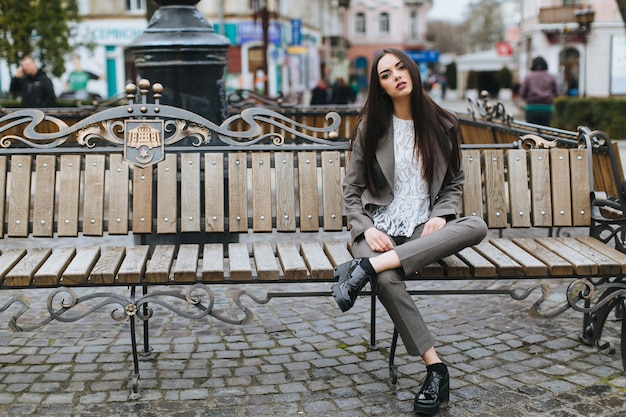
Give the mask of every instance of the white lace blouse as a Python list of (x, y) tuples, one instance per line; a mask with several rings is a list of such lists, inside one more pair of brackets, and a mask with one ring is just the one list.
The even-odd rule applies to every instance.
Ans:
[(373, 214), (374, 226), (392, 236), (400, 236), (411, 237), (416, 226), (428, 220), (430, 213), (430, 201), (428, 184), (424, 180), (422, 176), (422, 163), (421, 158), (415, 158), (414, 149), (414, 134), (413, 121), (400, 119), (393, 116), (393, 125), (394, 155), (395, 164), (394, 169), (394, 197), (390, 205), (377, 207)]

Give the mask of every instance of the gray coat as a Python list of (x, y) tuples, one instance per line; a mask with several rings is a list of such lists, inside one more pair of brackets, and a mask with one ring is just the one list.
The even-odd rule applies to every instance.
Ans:
[[(353, 148), (343, 182), (343, 197), (348, 222), (351, 227), (350, 233), (353, 240), (359, 237), (368, 229), (374, 226), (372, 214), (376, 207), (388, 205), (393, 200), (394, 180), (394, 158), (393, 131), (391, 123), (384, 137), (380, 140), (376, 154), (376, 160), (374, 166), (377, 195), (372, 195), (367, 189), (364, 171), (363, 148), (362, 143), (364, 122), (361, 122), (353, 143)], [(447, 176), (448, 165), (444, 163), (443, 155), (438, 151), (434, 171), (433, 180), (429, 187), (430, 197), (431, 217), (438, 217), (455, 218), (460, 210), (462, 187), (464, 176), (462, 168), (456, 177)], [(450, 139), (446, 139), (444, 135), (456, 138), (458, 127), (458, 121), (454, 124), (448, 123), (439, 130), (440, 140), (450, 143)]]

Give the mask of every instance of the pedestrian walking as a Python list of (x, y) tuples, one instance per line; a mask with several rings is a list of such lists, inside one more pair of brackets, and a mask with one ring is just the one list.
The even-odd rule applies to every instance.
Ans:
[(336, 267), (335, 273), (338, 283), (333, 286), (333, 296), (343, 312), (352, 307), (360, 291), (370, 281), (375, 285), (378, 297), (388, 312), (410, 356), (420, 356), (426, 365), (427, 375), (414, 400), (414, 411), (425, 414), (437, 414), (441, 404), (449, 400), (449, 373), (435, 350), (435, 341), (405, 285), (404, 277), (416, 273), (429, 264), (471, 245), (479, 243), (487, 234), (487, 225), (477, 216), (457, 218), (464, 176), (461, 163), (459, 122), (456, 117), (436, 104), (423, 89), (418, 66), (403, 51), (389, 48), (375, 55), (370, 76), (370, 86), (352, 142), (352, 156), (343, 181), (343, 197), (349, 223), (355, 259)]
[(558, 84), (556, 76), (548, 72), (548, 67), (547, 63), (543, 57), (539, 56), (533, 59), (530, 69), (530, 72), (524, 79), (520, 88), (520, 98), (525, 101), (526, 122), (543, 125), (550, 126), (554, 107), (553, 105), (554, 99), (558, 94)]

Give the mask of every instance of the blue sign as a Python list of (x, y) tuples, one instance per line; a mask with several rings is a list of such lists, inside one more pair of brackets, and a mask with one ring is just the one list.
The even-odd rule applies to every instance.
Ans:
[(302, 26), (302, 20), (300, 19), (291, 19), (291, 28), (292, 40), (291, 45), (296, 46), (300, 46), (302, 43), (302, 34), (301, 30)]
[[(239, 44), (243, 44), (254, 41), (263, 41), (263, 31), (261, 21), (253, 22), (255, 21), (247, 21), (238, 23), (238, 36)], [(268, 36), (269, 42), (279, 46), (281, 42), (280, 25), (275, 22), (270, 22), (268, 30)]]
[(418, 51), (405, 51), (410, 58), (414, 61), (418, 63), (427, 62), (439, 62), (439, 51), (435, 50), (420, 50)]

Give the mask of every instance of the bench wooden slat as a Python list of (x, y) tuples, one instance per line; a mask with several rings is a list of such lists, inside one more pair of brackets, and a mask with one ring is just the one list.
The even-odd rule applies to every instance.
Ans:
[(271, 170), (270, 154), (266, 152), (255, 152), (252, 156), (252, 213), (253, 217), (252, 222), (252, 227), (254, 232), (272, 232), (272, 211)]
[(598, 265), (592, 260), (556, 239), (554, 238), (535, 238), (538, 242), (554, 252), (569, 262), (574, 266), (574, 270), (576, 274), (585, 275), (594, 274), (598, 274)]
[(170, 271), (174, 261), (175, 245), (156, 245), (151, 257), (146, 267), (145, 276), (145, 281), (149, 283), (166, 283), (169, 281)]
[(598, 267), (597, 274), (608, 275), (615, 275), (621, 273), (622, 265), (618, 262), (605, 254), (587, 245), (575, 238), (569, 238), (557, 237), (556, 239), (560, 242), (570, 247), (575, 251), (583, 255), (595, 263)]
[(64, 247), (60, 248), (54, 248), (52, 254), (40, 268), (35, 273), (33, 279), (33, 285), (39, 286), (50, 285), (54, 285), (58, 284), (63, 272), (67, 267), (76, 254), (76, 249), (72, 247)]
[(326, 256), (321, 246), (318, 242), (301, 242), (300, 247), (300, 251), (313, 279), (332, 279), (334, 275), (334, 268)]
[(551, 188), (550, 163), (548, 150), (544, 149), (533, 149), (529, 151), (530, 167), (530, 179), (532, 194), (531, 205), (533, 213), (533, 224), (538, 227), (548, 227), (552, 226), (552, 213)]
[(294, 156), (292, 152), (278, 152), (275, 154), (276, 198), (276, 230), (283, 232), (291, 231), (292, 232), (296, 230), (296, 218), (295, 195), (294, 160)]
[(122, 154), (111, 154), (109, 160), (110, 167), (109, 172), (109, 185), (108, 189), (109, 193), (108, 205), (109, 209), (108, 220), (108, 234), (128, 234), (129, 206), (129, 165), (122, 158)]
[(199, 153), (186, 153), (181, 156), (181, 178), (180, 182), (181, 192), (180, 214), (181, 218), (180, 223), (181, 232), (201, 232), (201, 198), (200, 181), (201, 165)]
[(105, 180), (105, 159), (104, 155), (98, 155), (90, 154), (85, 156), (84, 180), (83, 223), (83, 234), (89, 236), (102, 236), (103, 232)]
[(33, 207), (33, 236), (44, 237), (52, 237), (53, 233), (56, 186), (56, 157), (53, 155), (37, 155), (36, 160), (36, 168), (35, 189)]
[(5, 281), (7, 286), (26, 286), (30, 285), (33, 275), (37, 271), (50, 255), (53, 251), (49, 248), (32, 248), (34, 249), (29, 249), (25, 256), (21, 258), (17, 264), (6, 274)]
[(101, 250), (101, 255), (90, 274), (90, 282), (93, 284), (115, 284), (115, 278), (120, 268), (126, 253), (126, 248), (122, 246), (115, 246), (113, 247), (106, 247)]
[[(157, 176), (158, 186), (156, 194), (157, 202), (157, 218), (156, 222), (157, 230), (157, 234), (175, 234), (177, 231), (177, 211), (179, 195), (177, 188), (178, 175), (177, 166), (178, 159), (176, 154), (167, 154), (164, 161), (159, 162)], [(181, 199), (180, 204), (182, 210), (183, 201)]]
[(232, 281), (250, 281), (252, 278), (252, 271), (248, 249), (246, 243), (229, 243), (228, 246), (230, 277)]
[(247, 158), (245, 152), (233, 152), (228, 154), (228, 182), (229, 222), (229, 227), (232, 232), (246, 232), (248, 229), (248, 191)]
[(466, 179), (463, 185), (462, 201), (463, 205), (463, 212), (465, 216), (473, 215), (484, 219), (484, 213), (482, 185), (482, 181), (481, 158), (479, 150), (463, 150), (462, 153), (464, 173)]
[[(459, 278), (472, 276), (471, 275), (470, 267), (457, 256), (455, 255), (451, 255), (441, 259), (440, 262), (443, 266), (446, 276), (452, 278)], [(493, 267), (493, 268), (495, 272), (495, 267)]]
[(571, 199), (570, 166), (569, 159), (569, 154), (567, 149), (550, 149), (550, 156), (551, 174), (552, 188), (551, 192), (553, 204), (553, 226), (572, 226)]
[(308, 270), (295, 244), (291, 242), (276, 242), (276, 251), (285, 279), (290, 280), (303, 280), (307, 278), (308, 274)]
[(224, 212), (224, 161), (222, 153), (205, 153), (205, 173), (204, 178), (205, 196), (205, 227), (207, 232), (224, 232), (225, 217)]
[(545, 263), (551, 276), (571, 276), (574, 272), (574, 268), (572, 264), (568, 262), (533, 239), (531, 238), (513, 238), (513, 242), (528, 252), (533, 256)]
[(0, 257), (0, 277), (3, 281), (7, 274), (17, 263), (21, 258), (25, 256), (27, 252), (26, 249), (11, 249), (3, 251)]
[(490, 242), (513, 259), (517, 261), (522, 267), (524, 274), (528, 276), (547, 276), (548, 270), (547, 265), (531, 255), (508, 239), (499, 238), (490, 239)]
[(620, 273), (626, 274), (626, 254), (606, 244), (601, 242), (597, 239), (589, 236), (585, 236), (581, 237), (578, 237), (575, 239), (598, 252), (601, 253), (616, 262), (621, 267)]
[(504, 155), (502, 150), (483, 150), (484, 162), (485, 200), (486, 205), (487, 223), (490, 228), (506, 228), (507, 224), (507, 203), (505, 195), (504, 180)]
[(172, 269), (174, 281), (179, 282), (196, 282), (197, 280), (198, 263), (199, 255), (199, 245), (195, 244), (181, 244), (178, 249), (178, 252)]
[[(495, 266), (495, 270), (498, 275), (505, 277), (520, 276), (523, 272), (522, 266), (515, 260), (502, 251), (497, 247), (493, 245), (487, 240), (483, 240), (482, 242), (472, 248), (475, 250), (487, 259), (491, 263)], [(475, 270), (473, 275), (478, 275)]]
[(315, 152), (298, 152), (298, 180), (299, 192), (300, 214), (300, 229), (303, 231), (319, 231), (319, 212), (318, 179), (316, 156)]
[(571, 149), (570, 152), (571, 181), (572, 223), (574, 227), (589, 226), (591, 221), (591, 213), (589, 193), (591, 188), (587, 155), (586, 150), (582, 149)]
[(330, 261), (334, 268), (335, 267), (343, 263), (348, 262), (354, 258), (349, 251), (347, 247), (346, 242), (341, 242), (335, 241), (333, 242), (324, 242), (323, 245), (324, 251), (327, 257)]
[(279, 268), (271, 243), (253, 243), (253, 252), (255, 265), (258, 279), (261, 280), (279, 280)]
[(101, 252), (101, 248), (97, 246), (92, 246), (90, 247), (77, 248), (77, 253), (63, 273), (62, 275), (63, 285), (78, 285), (87, 283), (87, 278), (90, 274), (99, 257)]
[(343, 203), (342, 198), (341, 169), (341, 156), (339, 151), (325, 151), (321, 153), (322, 179), (323, 227), (325, 231), (341, 231), (343, 227), (342, 212)]
[[(456, 255), (468, 265), (471, 273), (475, 276), (484, 277), (493, 277), (497, 276), (497, 267), (480, 252), (476, 250), (476, 247), (467, 247), (458, 252)], [(506, 265), (503, 261), (502, 265)], [(493, 248), (491, 248), (492, 252)]]
[(60, 159), (60, 165), (59, 176), (60, 188), (64, 192), (59, 196), (58, 209), (58, 221), (57, 232), (59, 236), (70, 237), (78, 236), (79, 207), (80, 199), (81, 159), (80, 155), (62, 155)]
[[(4, 155), (0, 155), (0, 222), (0, 226), (5, 224), (5, 209), (7, 190), (7, 157)], [(0, 228), (0, 238), (4, 237), (4, 225)]]
[(8, 236), (13, 237), (27, 237), (29, 233), (29, 221), (31, 194), (31, 161), (32, 159), (30, 155), (14, 155), (11, 159), (11, 171), (10, 192), (8, 212)]
[(135, 283), (141, 283), (146, 267), (150, 247), (147, 245), (140, 245), (138, 246), (128, 247), (126, 250), (126, 255), (118, 273), (118, 282), (126, 284)]
[(132, 213), (132, 229), (134, 233), (150, 233), (152, 230), (152, 212), (153, 190), (153, 183), (152, 179), (153, 171), (153, 167), (149, 166), (144, 168), (136, 167), (133, 168), (132, 199), (133, 204)]
[(531, 214), (529, 194), (527, 154), (526, 150), (507, 150), (509, 196), (510, 202), (510, 219), (512, 227), (530, 227), (531, 221), (530, 214)]
[(225, 275), (224, 270), (224, 249), (222, 244), (205, 244), (203, 250), (202, 275), (202, 281), (219, 281), (223, 280)]

